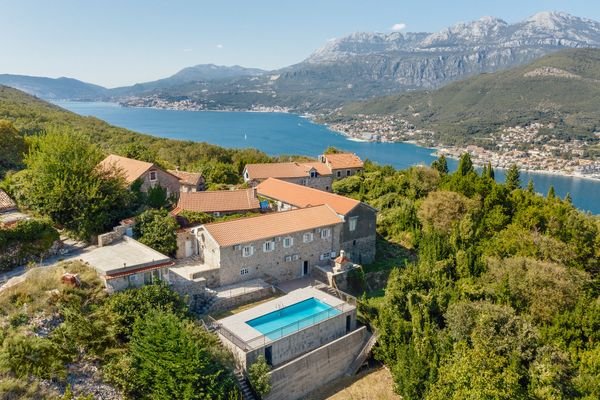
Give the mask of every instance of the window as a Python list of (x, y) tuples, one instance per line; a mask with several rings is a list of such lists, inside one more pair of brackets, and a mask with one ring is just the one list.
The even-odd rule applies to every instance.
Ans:
[(241, 250), (241, 245), (235, 245), (234, 248), (235, 251)]
[(288, 256), (290, 255), (284, 257), (285, 261), (286, 262), (288, 262), (292, 261), (292, 256)]
[(301, 181), (301, 185), (306, 186), (308, 185), (308, 180), (306, 179), (302, 179)]
[(325, 229), (322, 229), (320, 234), (322, 239), (325, 239), (330, 237), (330, 234), (331, 232), (329, 228)]
[(244, 246), (242, 252), (243, 257), (249, 257), (253, 255), (253, 247), (251, 246)]
[(327, 260), (331, 259), (331, 254), (333, 253), (329, 252), (327, 252), (320, 255), (320, 260)]
[(274, 250), (275, 246), (275, 242), (273, 241), (268, 241), (263, 244), (263, 251), (266, 252), (270, 252)]
[(283, 240), (283, 246), (284, 248), (288, 248), (293, 246), (293, 238), (291, 237), (285, 237)]
[(333, 250), (330, 254), (330, 258), (332, 258), (332, 259), (336, 257), (336, 252), (334, 251)]
[(240, 269), (240, 275), (243, 276), (249, 274), (249, 269), (246, 267), (244, 267)]
[(303, 234), (303, 242), (305, 243), (312, 242), (314, 237), (314, 236), (312, 232), (308, 232)]
[(337, 171), (337, 177), (341, 177), (341, 171)]
[(310, 173), (310, 177), (312, 178), (316, 178), (317, 176), (317, 172), (313, 170), (311, 170)]
[(157, 175), (156, 171), (150, 171), (149, 173), (149, 177), (150, 181), (156, 181), (157, 179)]
[(351, 171), (349, 170), (346, 171), (347, 176), (350, 176), (351, 175)]
[(355, 231), (357, 226), (358, 218), (359, 217), (355, 216), (349, 218), (349, 231)]
[(296, 254), (292, 256), (292, 260), (295, 261), (299, 260), (299, 256), (300, 255)]

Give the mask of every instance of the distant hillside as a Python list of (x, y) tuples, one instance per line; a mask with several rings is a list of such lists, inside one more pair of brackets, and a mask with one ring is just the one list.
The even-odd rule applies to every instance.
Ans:
[(114, 126), (94, 117), (84, 117), (61, 108), (15, 89), (0, 85), (0, 119), (10, 120), (20, 132), (27, 135), (36, 134), (52, 127), (67, 127), (86, 136), (106, 152), (110, 152), (125, 155), (132, 151), (139, 152), (170, 167), (178, 166), (191, 171), (201, 170), (206, 163), (220, 162), (232, 169), (237, 168), (232, 173), (233, 178), (237, 179), (238, 175), (245, 164), (255, 162), (267, 162), (271, 159), (263, 153), (253, 149), (227, 149), (211, 144), (161, 138), (134, 132), (126, 129)]
[(137, 95), (156, 90), (162, 89), (200, 82), (207, 82), (218, 81), (228, 79), (236, 79), (244, 77), (255, 77), (264, 74), (266, 71), (254, 68), (248, 68), (236, 65), (232, 66), (223, 66), (212, 64), (201, 64), (182, 69), (170, 77), (154, 81), (136, 84), (132, 86), (122, 87), (109, 90), (110, 96), (120, 96)]
[(594, 138), (593, 132), (600, 131), (600, 50), (596, 49), (567, 50), (544, 57), (525, 66), (490, 74), (483, 74), (454, 83), (434, 91), (415, 92), (346, 105), (332, 118), (340, 120), (354, 117), (359, 114), (396, 115), (409, 121), (421, 129), (432, 129), (440, 135), (440, 140), (449, 144), (459, 142), (470, 136), (482, 136), (504, 126), (513, 126), (530, 122), (555, 123), (559, 131), (574, 138)]
[(22, 75), (0, 74), (0, 84), (18, 89), (32, 95), (43, 98), (53, 100), (65, 99), (76, 100), (88, 100), (97, 99), (106, 96), (108, 90), (104, 87), (84, 82), (75, 79), (62, 77), (57, 79), (52, 78), (29, 76)]

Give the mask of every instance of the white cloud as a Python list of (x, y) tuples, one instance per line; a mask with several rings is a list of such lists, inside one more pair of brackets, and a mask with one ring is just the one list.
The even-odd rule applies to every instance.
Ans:
[(392, 31), (397, 32), (401, 31), (405, 29), (406, 29), (407, 25), (404, 23), (395, 23), (391, 28)]
[(190, 48), (185, 48), (184, 47), (183, 52), (191, 52), (194, 50)]
[(216, 48), (221, 49), (223, 48), (223, 45), (222, 44), (218, 44), (217, 43)]

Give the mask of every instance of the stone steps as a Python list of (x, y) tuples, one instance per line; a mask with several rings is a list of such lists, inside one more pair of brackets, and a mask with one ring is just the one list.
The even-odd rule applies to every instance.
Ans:
[(234, 371), (234, 374), (241, 392), (242, 394), (242, 399), (245, 400), (258, 400), (255, 396), (250, 387), (248, 382), (245, 377), (242, 371), (238, 369)]
[(360, 368), (368, 358), (371, 352), (377, 341), (379, 335), (376, 330), (369, 338), (355, 359), (351, 364), (346, 372), (346, 376), (352, 376), (356, 374)]

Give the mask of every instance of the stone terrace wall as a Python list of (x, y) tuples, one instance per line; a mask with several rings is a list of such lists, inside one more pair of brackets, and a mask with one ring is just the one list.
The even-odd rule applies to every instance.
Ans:
[(367, 339), (368, 333), (365, 327), (361, 327), (345, 336), (319, 348), (275, 369), (270, 372), (272, 387), (271, 391), (264, 400), (293, 400), (303, 397), (321, 385), (324, 385), (342, 376), (359, 353)]

